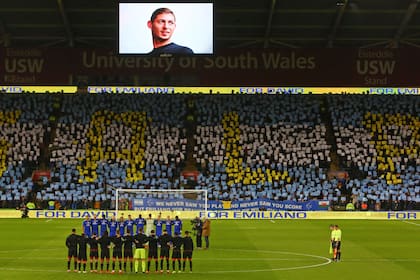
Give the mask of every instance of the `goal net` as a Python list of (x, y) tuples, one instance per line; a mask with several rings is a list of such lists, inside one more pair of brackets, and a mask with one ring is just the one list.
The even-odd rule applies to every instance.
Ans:
[(130, 210), (138, 212), (145, 218), (151, 213), (155, 218), (158, 214), (163, 217), (172, 216), (170, 217), (178, 216), (185, 219), (193, 219), (196, 217), (207, 217), (208, 206), (207, 195), (207, 190), (185, 190), (181, 189), (177, 190), (155, 190), (133, 189), (116, 189), (116, 193), (115, 210), (117, 217), (125, 211)]

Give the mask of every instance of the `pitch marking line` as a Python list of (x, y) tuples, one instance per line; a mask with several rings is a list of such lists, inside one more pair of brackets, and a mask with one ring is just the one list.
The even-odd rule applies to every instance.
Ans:
[[(210, 271), (194, 272), (194, 274), (208, 274), (241, 273), (269, 272), (276, 271), (296, 270), (314, 268), (324, 266), (329, 264), (332, 262), (329, 258), (321, 256), (299, 253), (288, 252), (276, 251), (252, 250), (238, 249), (217, 249), (215, 250), (228, 251), (256, 252), (265, 253), (269, 253), (291, 255), (306, 257), (323, 260), (323, 262), (317, 264), (300, 266), (277, 268), (265, 269), (243, 270)], [(63, 273), (63, 272), (67, 273), (66, 271), (56, 270), (27, 269), (23, 268), (1, 268), (0, 266), (0, 271), (10, 271), (33, 272), (41, 272), (43, 273), (47, 272), (54, 273)]]
[(6, 271), (23, 272), (35, 272), (46, 273), (44, 272), (53, 273), (63, 273), (63, 272), (67, 273), (66, 271), (60, 270), (48, 270), (34, 269), (16, 268), (8, 268), (4, 267), (6, 268), (0, 268), (0, 271)]
[[(31, 251), (63, 251), (63, 248), (52, 248), (40, 249), (34, 248), (36, 249), (29, 249)], [(0, 250), (0, 253), (4, 253), (8, 254), (6, 253), (19, 252), (28, 252), (28, 249), (16, 249), (18, 250)]]
[(413, 225), (418, 226), (420, 226), (420, 224), (418, 223), (417, 223), (406, 221), (403, 220), (402, 222)]
[(324, 262), (318, 264), (299, 266), (279, 268), (265, 269), (243, 270), (212, 271), (202, 272), (197, 272), (200, 274), (212, 274), (235, 273), (245, 273), (266, 272), (275, 271), (296, 270), (314, 268), (324, 266), (329, 264), (332, 262), (331, 259), (326, 257), (308, 254), (288, 252), (278, 251), (255, 250), (237, 249), (215, 249), (222, 251), (231, 251), (250, 252), (269, 253), (291, 255), (307, 257), (324, 260)]

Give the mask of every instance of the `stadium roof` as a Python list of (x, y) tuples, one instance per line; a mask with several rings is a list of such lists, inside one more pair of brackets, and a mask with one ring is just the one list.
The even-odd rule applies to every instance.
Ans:
[[(265, 48), (288, 47), (294, 48), (305, 47), (378, 47), (420, 46), (420, 19), (419, 0), (215, 0), (215, 8), (216, 48)], [(0, 2), (0, 45), (9, 47), (116, 47), (116, 26), (117, 19), (116, 10), (116, 0), (14, 0)]]

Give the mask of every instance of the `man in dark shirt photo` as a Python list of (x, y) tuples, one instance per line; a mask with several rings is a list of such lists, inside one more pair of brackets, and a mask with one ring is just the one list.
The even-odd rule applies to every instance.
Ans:
[(176, 27), (176, 20), (173, 11), (167, 8), (159, 8), (152, 13), (151, 19), (147, 22), (148, 28), (152, 30), (153, 45), (154, 49), (149, 53), (152, 55), (164, 56), (165, 55), (189, 55), (193, 54), (193, 50), (187, 47), (178, 45), (172, 42), (171, 38)]

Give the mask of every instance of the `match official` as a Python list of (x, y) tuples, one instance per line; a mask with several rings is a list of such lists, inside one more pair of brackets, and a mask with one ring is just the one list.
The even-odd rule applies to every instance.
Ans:
[(334, 256), (333, 260), (337, 262), (341, 260), (341, 244), (342, 234), (341, 230), (338, 225), (336, 225), (334, 226), (333, 237), (333, 244)]

